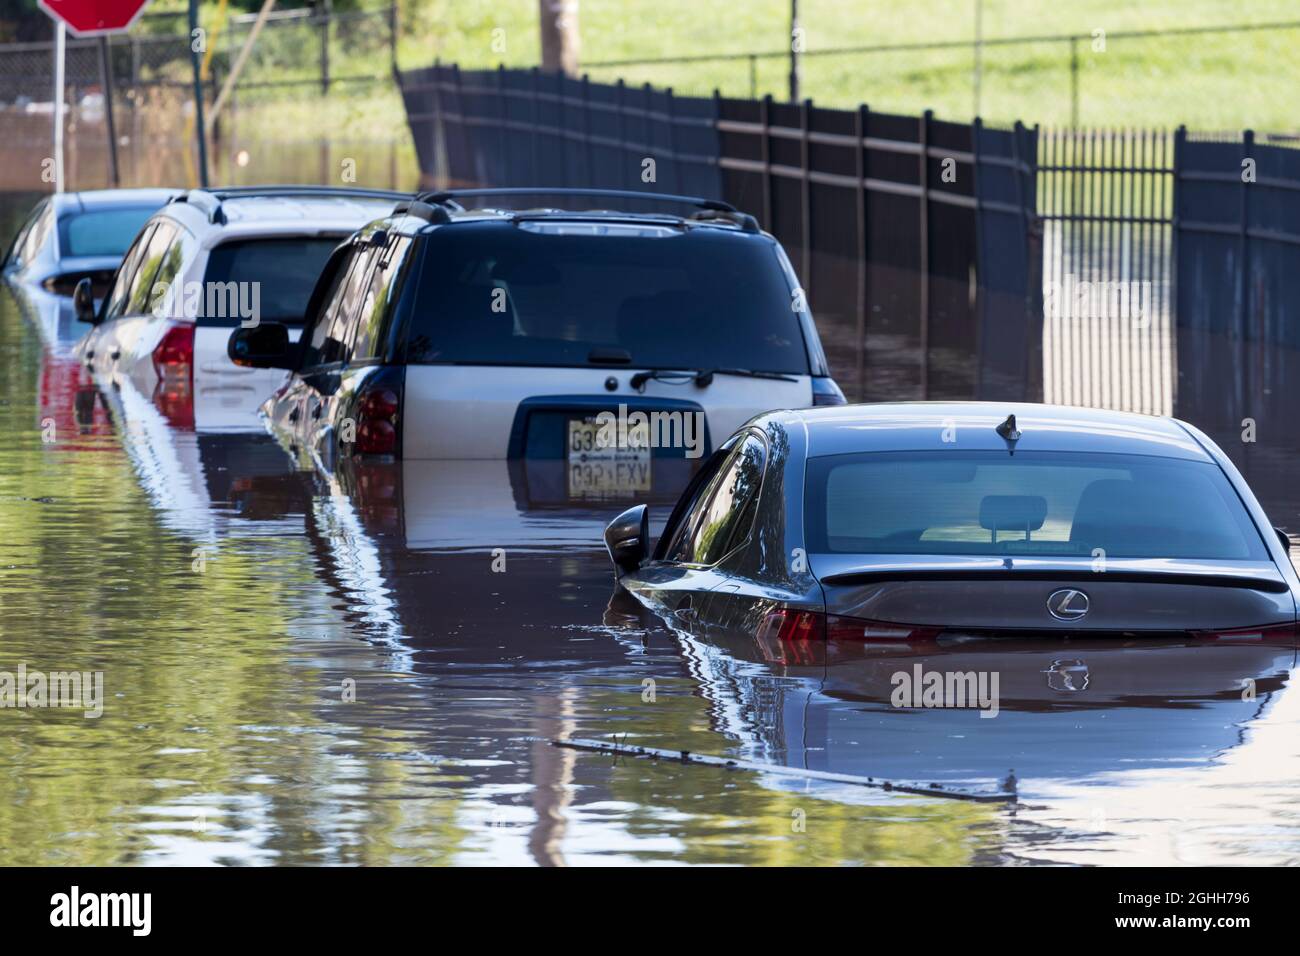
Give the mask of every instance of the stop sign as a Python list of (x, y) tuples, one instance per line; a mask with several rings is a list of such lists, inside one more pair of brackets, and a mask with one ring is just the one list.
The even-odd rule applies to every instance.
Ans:
[(39, 5), (53, 18), (63, 21), (75, 35), (86, 36), (120, 32), (129, 28), (150, 0), (38, 0)]

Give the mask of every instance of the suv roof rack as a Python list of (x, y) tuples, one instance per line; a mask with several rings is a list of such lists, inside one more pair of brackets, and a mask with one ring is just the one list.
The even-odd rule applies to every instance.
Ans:
[(517, 195), (610, 197), (676, 203), (695, 207), (697, 211), (689, 218), (698, 221), (723, 220), (739, 226), (745, 231), (756, 233), (761, 231), (755, 218), (738, 210), (728, 202), (692, 196), (621, 189), (560, 187), (500, 187), (496, 188), (476, 188), (423, 192), (417, 194), (416, 199), (421, 203), (445, 207), (451, 205), (462, 208), (456, 200), (463, 196), (508, 196)]
[(211, 223), (223, 224), (227, 221), (221, 204), (228, 199), (264, 197), (327, 197), (408, 200), (411, 195), (407, 192), (361, 187), (343, 187), (301, 184), (242, 186), (196, 188), (179, 194), (170, 201), (188, 203), (205, 210)]

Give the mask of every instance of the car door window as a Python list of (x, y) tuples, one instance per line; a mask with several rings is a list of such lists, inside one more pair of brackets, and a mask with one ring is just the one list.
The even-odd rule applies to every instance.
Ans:
[(334, 364), (347, 360), (350, 328), (357, 311), (358, 301), (368, 278), (372, 257), (372, 247), (356, 245), (351, 252), (349, 264), (339, 270), (340, 279), (329, 298), (329, 302), (313, 329), (304, 368)]
[(140, 263), (149, 245), (156, 228), (154, 224), (147, 224), (126, 254), (115, 276), (113, 284), (106, 298), (104, 317), (106, 321), (114, 319), (123, 314)]
[(738, 443), (720, 452), (721, 462), (701, 484), (690, 505), (672, 531), (669, 542), (664, 551), (664, 560), (676, 563), (694, 563), (695, 530), (703, 512), (715, 494), (725, 475), (729, 472), (739, 448)]
[(4, 265), (11, 267), (21, 267), (29, 260), (28, 246), (28, 241), (37, 230), (37, 225), (47, 210), (47, 201), (42, 201), (29, 216), (19, 231), (11, 246)]
[(185, 228), (178, 225), (174, 239), (163, 254), (158, 268), (152, 280), (148, 303), (149, 310), (178, 319), (184, 315), (185, 298), (182, 278), (185, 264), (192, 256), (196, 249), (196, 240)]
[(25, 238), (21, 254), (22, 263), (30, 263), (38, 256), (51, 231), (54, 220), (53, 208), (46, 206), (33, 224), (32, 228)]
[(409, 237), (396, 237), (385, 250), (376, 250), (367, 287), (361, 299), (349, 349), (351, 361), (362, 361), (381, 357), (399, 285), (397, 278), (402, 272), (411, 241)]
[(167, 251), (176, 235), (177, 230), (174, 224), (166, 220), (161, 220), (155, 229), (138, 263), (127, 297), (124, 314), (135, 315), (146, 314), (150, 309), (155, 295), (154, 279), (163, 263)]
[(708, 565), (715, 564), (748, 536), (755, 515), (766, 456), (765, 444), (757, 437), (752, 435), (745, 438), (715, 484), (711, 496), (703, 506), (693, 529), (691, 548), (693, 563)]

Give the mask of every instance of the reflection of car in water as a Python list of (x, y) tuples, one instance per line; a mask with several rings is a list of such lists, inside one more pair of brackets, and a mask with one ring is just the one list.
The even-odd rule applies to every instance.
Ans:
[[(999, 786), (1013, 772), (1021, 791), (1030, 793), (1047, 779), (1084, 780), (1114, 771), (1188, 766), (1205, 762), (1241, 742), (1245, 727), (1283, 689), (1296, 656), (1289, 642), (1184, 641), (1044, 638), (928, 641), (921, 644), (843, 641), (788, 642), (678, 623), (675, 629), (710, 705), (716, 728), (740, 742), (747, 756), (798, 767), (890, 779), (937, 781), (968, 786)], [(972, 695), (963, 706), (924, 706), (911, 698), (899, 707), (899, 688), (932, 673), (951, 686), (956, 678), (971, 686), (997, 675), (991, 709)]]
[(623, 586), (659, 613), (783, 640), (923, 641), (954, 634), (1144, 637), (1225, 635), (1295, 641), (1300, 580), (1287, 555), (1285, 535), (1274, 531), (1241, 475), (1207, 437), (1178, 421), (1104, 411), (1046, 406), (919, 403), (770, 413), (738, 432), (694, 477), (651, 552), (643, 506), (616, 517), (604, 536)]
[[(560, 190), (572, 198), (687, 204), (688, 215), (559, 209), (463, 209), (456, 198), (480, 192), (427, 194), (366, 227), (329, 260), (313, 296), (308, 329), (299, 343), (271, 322), (232, 333), (229, 354), (239, 365), (291, 370), (290, 385), (268, 401), (268, 414), (274, 431), (321, 456), (383, 454), (410, 459), (558, 458), (569, 462), (568, 481), (575, 495), (643, 489), (659, 462), (706, 454), (713, 441), (763, 409), (844, 402), (826, 367), (817, 332), (780, 245), (745, 216), (721, 204), (688, 198), (596, 190)], [(495, 199), (524, 190), (485, 191)]]

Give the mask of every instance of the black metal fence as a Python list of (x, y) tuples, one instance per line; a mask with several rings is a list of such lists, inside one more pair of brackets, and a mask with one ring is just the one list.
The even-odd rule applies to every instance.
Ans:
[(676, 96), (671, 91), (579, 80), (527, 70), (464, 71), (441, 65), (399, 74), (421, 168), (431, 185), (479, 184), (617, 187), (718, 196), (753, 214), (784, 244), (809, 298), (835, 375), (851, 398), (1012, 398), (1041, 398), (1040, 279), (1033, 168), (1036, 133), (1017, 125), (1012, 131), (870, 112), (820, 109), (810, 103)]
[(1176, 139), (1174, 229), (1177, 277), (1178, 411), (1216, 430), (1262, 432), (1272, 441), (1284, 435), (1294, 444), (1300, 444), (1300, 422), (1291, 385), (1300, 375), (1300, 150), (1248, 132), (1228, 138), (1221, 135), (1199, 136), (1180, 130)]

